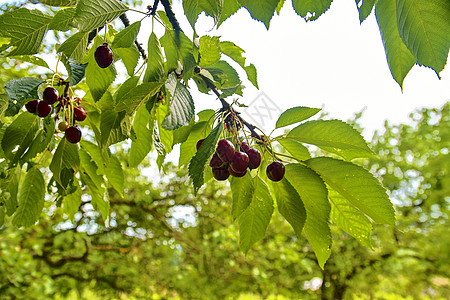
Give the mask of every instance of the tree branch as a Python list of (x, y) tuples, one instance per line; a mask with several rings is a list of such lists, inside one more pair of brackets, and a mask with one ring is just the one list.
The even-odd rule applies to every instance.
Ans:
[(174, 30), (183, 32), (183, 31), (180, 26), (171, 7), (169, 0), (161, 0), (161, 4), (163, 5), (167, 16)]

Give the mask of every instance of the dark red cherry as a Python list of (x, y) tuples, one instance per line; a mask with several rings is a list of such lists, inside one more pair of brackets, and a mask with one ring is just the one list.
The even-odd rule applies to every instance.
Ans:
[(65, 132), (65, 136), (68, 141), (72, 143), (78, 143), (81, 139), (82, 133), (79, 127), (75, 126), (70, 126), (72, 127), (67, 128)]
[(232, 144), (229, 140), (223, 139), (219, 141), (216, 150), (216, 152), (220, 159), (224, 162), (230, 162), (231, 159), (234, 154), (235, 150), (233, 143)]
[(242, 177), (246, 174), (247, 170), (246, 168), (243, 172), (235, 172), (231, 167), (230, 165), (228, 169), (228, 170), (231, 176), (232, 175), (234, 177)]
[(52, 106), (46, 102), (44, 101), (39, 101), (37, 105), (37, 112), (39, 117), (45, 117), (49, 115), (52, 109)]
[(104, 43), (104, 44), (96, 48), (94, 55), (96, 61), (100, 68), (106, 68), (108, 67), (112, 64), (114, 59), (112, 50), (109, 48), (108, 43)]
[(26, 108), (28, 112), (33, 113), (35, 113), (37, 109), (37, 107), (39, 100), (34, 100), (27, 102), (25, 105)]
[(58, 100), (58, 92), (55, 88), (51, 87), (48, 87), (44, 89), (43, 94), (43, 101), (51, 105), (57, 102)]
[(86, 119), (87, 113), (85, 108), (80, 106), (76, 107), (74, 107), (74, 119), (77, 121), (84, 121)]
[(240, 151), (242, 151), (246, 153), (248, 152), (250, 148), (248, 144), (246, 142), (242, 142), (242, 144), (240, 146)]
[(230, 163), (230, 167), (237, 173), (241, 173), (245, 171), (248, 168), (249, 164), (249, 157), (246, 153), (239, 151), (235, 151), (231, 159)]
[(255, 169), (259, 167), (261, 163), (261, 154), (259, 151), (259, 150), (253, 148), (249, 150), (248, 149), (247, 154), (249, 158), (249, 168), (251, 169)]
[(284, 165), (280, 162), (279, 161), (275, 161), (267, 166), (266, 171), (267, 176), (270, 180), (275, 181), (279, 181), (283, 178), (285, 173), (285, 169)]
[(197, 142), (196, 146), (197, 152), (204, 141), (206, 139), (201, 139)]
[(225, 165), (219, 168), (212, 168), (212, 172), (215, 179), (221, 181), (223, 181), (229, 178), (230, 174), (228, 166), (228, 164), (225, 164)]
[(214, 168), (218, 168), (222, 166), (223, 162), (222, 161), (218, 156), (217, 153), (214, 153), (210, 161), (210, 167)]

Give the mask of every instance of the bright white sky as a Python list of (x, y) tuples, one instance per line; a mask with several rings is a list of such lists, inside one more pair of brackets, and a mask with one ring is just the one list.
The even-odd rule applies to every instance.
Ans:
[[(258, 74), (259, 91), (246, 79), (245, 74), (240, 73), (246, 87), (242, 103), (250, 104), (262, 91), (283, 110), (295, 106), (324, 107), (331, 117), (344, 120), (366, 107), (362, 120), (362, 126), (368, 129), (364, 132), (365, 137), (370, 139), (374, 130), (383, 128), (384, 120), (388, 119), (394, 123), (408, 122), (408, 114), (418, 107), (425, 106), (429, 107), (440, 106), (450, 99), (450, 72), (448, 66), (441, 74), (441, 81), (432, 69), (414, 66), (404, 81), (403, 92), (391, 76), (387, 63), (381, 38), (375, 18), (374, 12), (360, 26), (355, 0), (335, 0), (328, 11), (316, 21), (307, 23), (294, 13), (290, 1), (286, 1), (280, 15), (273, 18), (268, 32), (263, 23), (252, 20), (248, 12), (242, 9), (222, 24), (219, 30), (211, 30), (213, 22), (212, 18), (201, 15), (196, 26), (199, 35), (218, 35), (223, 40), (232, 41), (246, 51), (247, 62), (255, 64)], [(192, 93), (198, 110), (211, 107), (215, 97)], [(174, 1), (175, 13), (187, 35), (191, 37), (190, 26), (183, 15), (180, 1)], [(218, 108), (220, 103), (215, 103), (214, 108)]]

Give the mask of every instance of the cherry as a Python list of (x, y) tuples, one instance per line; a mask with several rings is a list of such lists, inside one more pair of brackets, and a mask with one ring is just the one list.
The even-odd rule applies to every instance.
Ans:
[(234, 146), (229, 140), (223, 139), (219, 141), (216, 150), (216, 152), (220, 159), (224, 162), (230, 162), (231, 159), (234, 154), (235, 150)]
[(52, 109), (52, 106), (46, 102), (44, 101), (39, 101), (37, 105), (37, 112), (39, 117), (45, 117), (49, 115)]
[(206, 139), (201, 139), (197, 142), (196, 146), (197, 152), (204, 141)]
[(85, 108), (83, 107), (79, 106), (74, 108), (74, 119), (77, 121), (84, 121), (86, 119), (87, 113)]
[(233, 171), (237, 173), (241, 173), (245, 171), (248, 168), (249, 164), (249, 157), (246, 153), (239, 151), (235, 151), (230, 161), (230, 166)]
[(249, 158), (249, 168), (251, 169), (255, 169), (259, 167), (261, 163), (261, 154), (258, 149), (251, 148), (246, 152)]
[(279, 161), (275, 161), (267, 166), (266, 171), (267, 176), (270, 180), (275, 181), (280, 181), (284, 176), (285, 172), (285, 168), (283, 164)]
[(245, 142), (242, 142), (241, 146), (240, 144), (240, 150), (246, 153), (250, 150), (250, 149), (249, 145)]
[(56, 103), (58, 100), (58, 92), (55, 88), (51, 87), (48, 87), (44, 89), (43, 94), (43, 100), (50, 105)]
[(70, 127), (68, 122), (67, 121), (63, 121), (58, 124), (58, 129), (61, 131), (65, 131)]
[(210, 161), (210, 167), (214, 168), (218, 168), (222, 166), (223, 162), (222, 161), (217, 154), (218, 153), (214, 153)]
[(104, 68), (105, 68), (109, 67), (112, 63), (114, 59), (112, 50), (109, 48), (108, 43), (104, 43), (103, 45), (97, 47), (94, 53), (94, 56), (97, 63), (99, 67)]
[(234, 177), (242, 177), (246, 174), (247, 170), (246, 168), (243, 172), (235, 172), (230, 165), (228, 168), (228, 170), (231, 176), (232, 175)]
[(28, 112), (33, 113), (37, 112), (36, 111), (39, 100), (34, 100), (27, 102), (25, 105), (26, 108)]
[(65, 136), (68, 141), (72, 143), (78, 143), (81, 139), (82, 133), (78, 126), (72, 126), (68, 128), (67, 128), (65, 132)]
[(229, 178), (230, 175), (229, 168), (228, 164), (225, 164), (225, 165), (219, 168), (212, 168), (212, 172), (215, 179), (221, 181), (223, 181)]

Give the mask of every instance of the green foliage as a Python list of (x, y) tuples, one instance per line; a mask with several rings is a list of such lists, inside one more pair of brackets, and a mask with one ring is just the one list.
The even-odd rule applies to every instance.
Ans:
[[(368, 170), (350, 161), (356, 158), (375, 159), (374, 153), (358, 131), (348, 124), (338, 120), (307, 120), (317, 114), (321, 109), (298, 106), (285, 111), (277, 121), (276, 128), (297, 125), (291, 131), (277, 136), (267, 135), (243, 119), (235, 108), (237, 101), (230, 104), (226, 100), (243, 94), (244, 85), (234, 65), (240, 66), (251, 83), (258, 88), (256, 67), (243, 56), (244, 50), (230, 41), (222, 41), (216, 36), (202, 36), (196, 41), (181, 31), (168, 1), (161, 1), (165, 11), (142, 12), (145, 17), (140, 21), (128, 25), (124, 13), (131, 8), (126, 2), (115, 0), (82, 0), (78, 1), (40, 1), (46, 8), (44, 12), (22, 8), (9, 11), (0, 16), (0, 34), (6, 38), (0, 52), (43, 67), (46, 63), (30, 56), (39, 52), (48, 30), (53, 30), (58, 41), (54, 48), (66, 69), (68, 77), (59, 73), (44, 74), (43, 79), (28, 77), (8, 81), (5, 86), (8, 102), (3, 95), (0, 112), (7, 117), (0, 131), (2, 176), (0, 180), (2, 191), (0, 221), (8, 224), (10, 215), (14, 226), (29, 226), (37, 221), (46, 203), (44, 199), (54, 200), (72, 220), (76, 219), (78, 205), (88, 199), (103, 221), (110, 222), (111, 203), (127, 197), (125, 160), (131, 168), (139, 168), (153, 148), (157, 151), (157, 166), (164, 172), (166, 156), (180, 143), (179, 165), (189, 165), (185, 181), (193, 184), (194, 196), (212, 177), (208, 164), (220, 138), (229, 139), (236, 148), (244, 141), (262, 152), (262, 165), (241, 177), (230, 180), (232, 193), (231, 216), (239, 225), (240, 248), (246, 254), (263, 239), (271, 222), (277, 222), (274, 206), (291, 225), (298, 239), (303, 232), (306, 236), (322, 270), (331, 253), (332, 234), (330, 220), (365, 246), (371, 247), (372, 221), (394, 225), (394, 209), (384, 189)], [(449, 43), (448, 3), (442, 0), (423, 2), (379, 0), (376, 5), (377, 19), (393, 77), (400, 85), (414, 63), (431, 67), (438, 73), (442, 70), (448, 55)], [(275, 12), (279, 13), (285, 1), (273, 0), (243, 0), (215, 1), (182, 1), (184, 12), (193, 30), (201, 12), (212, 17), (217, 26), (242, 7), (268, 28)], [(49, 117), (42, 119), (22, 108), (28, 100), (37, 99), (46, 85), (57, 87), (60, 96)], [(304, 1), (292, 0), (293, 9), (305, 20), (315, 20), (328, 10), (332, 0)], [(195, 104), (190, 92), (192, 79), (202, 93), (214, 92), (223, 107), (216, 111), (206, 110), (195, 115)], [(135, 39), (150, 18), (163, 26), (164, 35), (158, 36), (152, 31), (147, 43), (148, 56)], [(62, 120), (81, 127), (84, 136), (80, 144), (72, 144), (55, 125)], [(278, 182), (270, 182), (263, 169), (273, 161), (282, 161), (286, 166), (286, 177)], [(111, 46), (115, 60), (108, 67), (100, 68), (94, 54), (97, 47), (105, 43)], [(356, 1), (361, 23), (371, 12), (376, 1)], [(119, 77), (114, 63), (120, 60), (125, 65), (128, 77), (124, 82), (113, 83)], [(74, 121), (74, 106), (82, 105), (87, 111), (87, 121)], [(115, 151), (129, 141), (126, 159), (118, 159)], [(325, 151), (325, 156), (312, 155), (305, 144), (315, 145)], [(165, 223), (165, 218), (150, 209), (153, 218)], [(115, 19), (119, 18), (126, 27), (118, 31)], [(44, 5), (63, 7), (55, 12)], [(207, 137), (197, 152), (197, 141)], [(46, 168), (52, 172), (52, 178), (47, 179)], [(338, 155), (345, 160), (336, 159), (333, 155)]]

